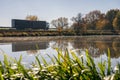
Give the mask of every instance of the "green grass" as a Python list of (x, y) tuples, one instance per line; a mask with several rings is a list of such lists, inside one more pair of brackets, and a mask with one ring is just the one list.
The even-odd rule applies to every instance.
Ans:
[(29, 68), (24, 66), (21, 62), (22, 60), (22, 56), (20, 56), (19, 60), (17, 60), (12, 58), (11, 57), (9, 61), (8, 59), (9, 59), (7, 55), (4, 55), (4, 61), (2, 62), (0, 62), (0, 80), (8, 80), (6, 79), (15, 80), (120, 80), (120, 64), (118, 63), (115, 68), (115, 70), (111, 68), (111, 60), (110, 55), (110, 51), (108, 48), (108, 56), (107, 61), (101, 61), (97, 63), (99, 64), (95, 64), (94, 60), (92, 58), (89, 54), (88, 50), (86, 50), (86, 59), (84, 59), (83, 55), (79, 56), (73, 51), (69, 51), (66, 49), (67, 50), (63, 52), (63, 51), (56, 49), (57, 53), (58, 51), (58, 56), (56, 57), (57, 56), (52, 57), (48, 55), (52, 63), (52, 64), (47, 63), (46, 59), (41, 56), (42, 61), (41, 62), (38, 56), (35, 56), (36, 60), (36, 62), (31, 64), (32, 67)]

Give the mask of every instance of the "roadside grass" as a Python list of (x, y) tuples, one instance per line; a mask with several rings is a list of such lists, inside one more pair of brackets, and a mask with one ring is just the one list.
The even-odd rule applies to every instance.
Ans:
[(49, 64), (46, 60), (46, 59), (41, 56), (42, 61), (41, 62), (38, 56), (35, 56), (36, 60), (36, 63), (32, 63), (29, 68), (22, 64), (22, 56), (20, 56), (19, 60), (18, 60), (11, 58), (9, 60), (9, 55), (8, 57), (5, 53), (4, 56), (4, 60), (2, 63), (0, 60), (0, 80), (35, 80), (120, 80), (120, 64), (118, 63), (115, 67), (115, 69), (111, 68), (111, 60), (110, 55), (110, 51), (108, 48), (108, 56), (107, 61), (101, 61), (97, 63), (97, 66), (95, 63), (93, 59), (89, 54), (88, 50), (86, 50), (86, 59), (84, 59), (83, 55), (79, 56), (73, 51), (66, 49), (64, 52), (58, 49), (55, 50), (59, 53), (57, 54), (59, 55), (52, 57), (48, 55), (52, 63), (53, 64)]

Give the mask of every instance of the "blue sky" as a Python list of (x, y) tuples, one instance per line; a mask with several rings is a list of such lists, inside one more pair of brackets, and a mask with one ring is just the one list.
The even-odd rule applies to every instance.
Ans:
[(71, 17), (75, 16), (79, 13), (85, 14), (91, 11), (96, 10), (100, 10), (100, 11), (105, 13), (107, 11), (111, 9), (116, 9), (116, 8), (120, 9), (120, 0), (0, 0), (0, 26), (11, 26), (11, 19), (26, 19), (24, 18), (28, 15), (34, 15), (38, 16), (40, 20), (45, 20), (49, 22), (51, 22), (51, 20), (61, 17), (66, 17), (70, 19)]

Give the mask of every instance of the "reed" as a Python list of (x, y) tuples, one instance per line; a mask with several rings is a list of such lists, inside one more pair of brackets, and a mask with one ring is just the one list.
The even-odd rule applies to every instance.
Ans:
[(50, 59), (52, 64), (49, 64), (46, 60), (46, 59), (41, 56), (42, 61), (41, 62), (38, 56), (35, 56), (36, 60), (36, 62), (29, 65), (32, 67), (25, 67), (24, 63), (23, 65), (22, 62), (22, 56), (20, 56), (19, 60), (18, 60), (11, 58), (9, 59), (7, 55), (4, 55), (4, 61), (2, 62), (0, 62), (0, 80), (8, 80), (6, 79), (15, 80), (120, 80), (120, 64), (118, 63), (115, 68), (115, 70), (111, 68), (111, 60), (110, 55), (110, 51), (108, 48), (108, 56), (107, 61), (99, 62), (97, 63), (99, 64), (95, 64), (94, 60), (92, 58), (89, 54), (88, 50), (86, 50), (86, 58), (84, 59), (83, 55), (79, 56), (73, 51), (66, 49), (64, 52), (58, 49), (55, 50), (58, 52), (58, 56), (56, 56), (52, 57), (48, 55), (48, 56)]

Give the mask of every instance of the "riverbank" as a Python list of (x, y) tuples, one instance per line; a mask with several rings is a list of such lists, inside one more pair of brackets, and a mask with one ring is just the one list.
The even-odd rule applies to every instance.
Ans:
[(61, 31), (61, 32), (54, 30), (0, 30), (0, 37), (31, 37), (36, 36), (34, 37), (39, 36), (64, 36), (62, 35), (67, 36), (72, 36), (76, 34), (72, 31)]
[(77, 33), (73, 30), (65, 30), (61, 31), (53, 30), (0, 30), (0, 37), (34, 37), (49, 36), (80, 36), (83, 35), (84, 36), (91, 35), (89, 36), (94, 35), (119, 35), (119, 33), (108, 31), (110, 30), (104, 31), (93, 30), (83, 31), (85, 32), (81, 31), (77, 32)]
[(85, 41), (86, 39), (90, 41), (96, 41), (97, 39), (97, 41), (101, 40), (102, 41), (103, 39), (103, 42), (106, 38), (108, 40), (112, 38), (112, 39), (118, 37), (116, 38), (120, 38), (120, 36), (118, 35), (92, 35), (90, 36), (40, 36), (36, 37), (38, 36), (26, 37), (0, 37), (0, 42), (17, 42), (21, 41), (19, 42), (26, 41), (51, 41), (55, 40), (53, 41), (58, 40), (75, 40), (73, 39), (81, 40)]
[(76, 36), (43, 36), (39, 37), (0, 37), (0, 42), (16, 42), (21, 41), (19, 42), (24, 41), (46, 41), (59, 40), (63, 39), (66, 40), (71, 40), (72, 38), (70, 37), (78, 37)]

